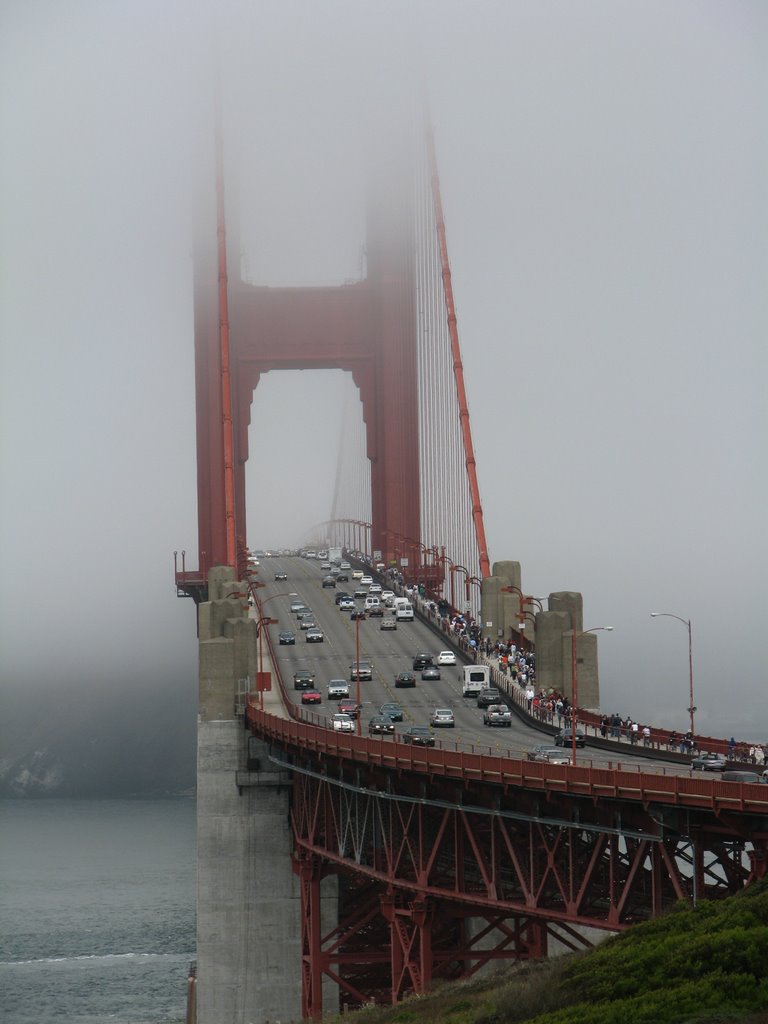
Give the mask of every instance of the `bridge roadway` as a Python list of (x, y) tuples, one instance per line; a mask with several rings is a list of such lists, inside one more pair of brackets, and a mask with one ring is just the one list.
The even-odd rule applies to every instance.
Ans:
[[(302, 720), (327, 727), (338, 703), (327, 699), (327, 684), (331, 678), (344, 678), (350, 685), (350, 696), (355, 699), (357, 684), (350, 681), (350, 664), (355, 658), (357, 624), (346, 611), (340, 611), (334, 601), (335, 590), (320, 586), (324, 575), (319, 562), (296, 557), (266, 557), (260, 560), (259, 579), (266, 587), (259, 590), (265, 615), (279, 619), (279, 624), (269, 626), (273, 654), (285, 684), (287, 696), (297, 705)], [(397, 672), (411, 671), (413, 655), (423, 651), (436, 656), (439, 650), (451, 647), (417, 616), (412, 623), (402, 621), (394, 631), (380, 631), (380, 619), (376, 617), (358, 622), (360, 658), (369, 658), (373, 664), (373, 680), (360, 682), (361, 732), (367, 736), (369, 719), (384, 702), (397, 702), (404, 710), (404, 722), (395, 724), (396, 736), (410, 725), (428, 725), (434, 707), (450, 707), (454, 712), (456, 727), (434, 729), (436, 745), (482, 753), (507, 753), (512, 757), (526, 758), (527, 751), (537, 744), (554, 744), (550, 736), (514, 715), (510, 728), (485, 727), (482, 713), (473, 699), (462, 698), (462, 665), (470, 662), (456, 649), (457, 666), (442, 666), (440, 681), (422, 681), (416, 671), (416, 688), (395, 688), (394, 682)], [(577, 750), (577, 764), (609, 767), (636, 768), (641, 771), (688, 775), (688, 767), (657, 753), (652, 761), (641, 753), (617, 753), (587, 746)], [(298, 598), (311, 608), (325, 636), (323, 643), (308, 643), (289, 604)], [(316, 674), (315, 684), (323, 699), (322, 706), (301, 706), (301, 691), (292, 690), (293, 673), (300, 668), (310, 669)], [(296, 632), (296, 645), (278, 645), (278, 632), (288, 629)], [(352, 594), (360, 585), (353, 578), (337, 587)], [(275, 572), (287, 572), (287, 582), (274, 582)]]

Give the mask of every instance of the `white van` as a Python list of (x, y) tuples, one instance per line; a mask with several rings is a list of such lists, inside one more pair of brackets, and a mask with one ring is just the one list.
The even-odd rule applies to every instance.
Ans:
[(394, 603), (395, 616), (398, 621), (413, 621), (414, 617), (413, 607), (409, 601), (405, 598), (397, 597)]
[(379, 609), (380, 605), (380, 600), (378, 596), (369, 594), (365, 599), (364, 607), (365, 607), (366, 612), (373, 608)]
[(466, 665), (464, 668), (464, 676), (462, 693), (463, 697), (476, 697), (481, 691), (490, 687), (490, 667), (486, 665)]

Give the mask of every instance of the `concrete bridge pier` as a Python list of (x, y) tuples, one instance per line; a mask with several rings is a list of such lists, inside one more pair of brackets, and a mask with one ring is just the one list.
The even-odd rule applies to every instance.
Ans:
[(299, 887), (292, 869), (292, 839), (289, 824), (290, 777), (270, 763), (266, 746), (250, 736), (237, 712), (244, 680), (257, 678), (257, 629), (231, 569), (219, 567), (212, 570), (208, 591), (215, 599), (199, 606), (199, 698), (197, 793), (197, 1024), (238, 1024), (298, 1020), (301, 1016), (301, 919), (299, 911)]

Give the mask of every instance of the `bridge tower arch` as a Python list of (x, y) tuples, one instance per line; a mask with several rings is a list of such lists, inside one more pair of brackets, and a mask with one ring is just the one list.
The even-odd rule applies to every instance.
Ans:
[(257, 287), (240, 279), (240, 258), (227, 243), (222, 162), (219, 158), (216, 229), (195, 248), (194, 289), (199, 566), (204, 571), (214, 565), (234, 565), (233, 548), (244, 543), (246, 515), (245, 469), (248, 458), (251, 406), (261, 375), (273, 369), (340, 369), (350, 372), (360, 393), (371, 474), (372, 546), (385, 551), (387, 536), (401, 535), (420, 541), (420, 505), (416, 284), (414, 261), (414, 186), (416, 175), (412, 150), (406, 145), (369, 164), (366, 221), (366, 276), (358, 281), (330, 287)]

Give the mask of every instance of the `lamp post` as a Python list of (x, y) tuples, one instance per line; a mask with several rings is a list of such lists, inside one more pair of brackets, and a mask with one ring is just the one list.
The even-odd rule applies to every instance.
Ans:
[(572, 760), (574, 767), (576, 763), (576, 745), (578, 706), (577, 652), (577, 640), (582, 636), (599, 631), (612, 631), (614, 626), (597, 626), (577, 633), (575, 629), (572, 629), (571, 654), (571, 680), (572, 684), (571, 717), (572, 749)]
[(356, 716), (356, 732), (358, 736), (361, 735), (361, 720), (360, 697), (360, 673), (359, 650), (359, 625), (360, 619), (356, 616), (356, 658), (355, 662), (357, 715)]
[(673, 613), (666, 613), (652, 612), (650, 617), (672, 617), (686, 626), (688, 633), (689, 661), (689, 704), (688, 711), (690, 718), (690, 730), (692, 737), (695, 736), (694, 716), (697, 709), (694, 703), (693, 669), (692, 664), (692, 643), (691, 620), (683, 618)]

